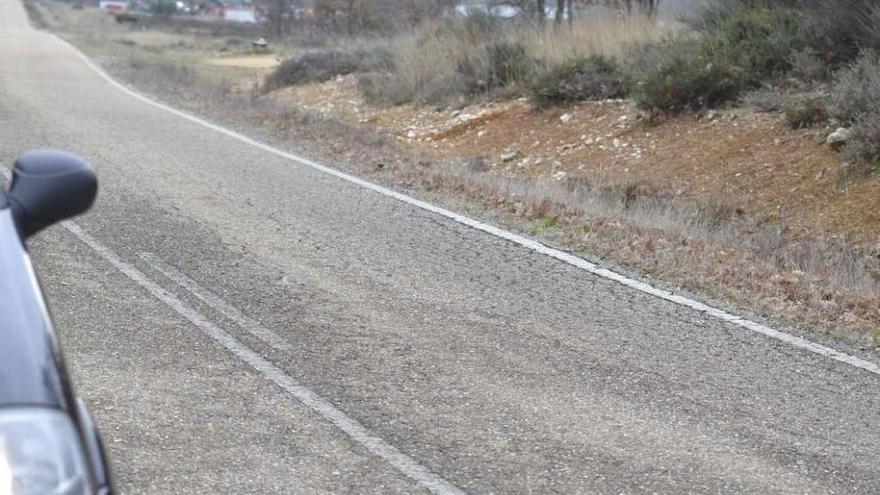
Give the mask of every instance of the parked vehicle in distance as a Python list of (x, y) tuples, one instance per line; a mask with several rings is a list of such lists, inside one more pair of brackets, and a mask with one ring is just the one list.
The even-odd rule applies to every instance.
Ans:
[(99, 434), (85, 405), (75, 395), (41, 290), (27, 251), (25, 240), (48, 226), (86, 211), (93, 203), (97, 190), (95, 171), (89, 163), (74, 155), (58, 151), (40, 150), (23, 154), (15, 163), (9, 190), (0, 186), (0, 495), (108, 495), (114, 492), (108, 463)]

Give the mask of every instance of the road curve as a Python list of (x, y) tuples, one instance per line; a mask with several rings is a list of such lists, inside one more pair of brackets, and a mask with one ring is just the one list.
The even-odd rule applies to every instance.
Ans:
[(35, 241), (34, 250), (80, 390), (103, 428), (124, 493), (880, 493), (879, 376), (628, 288), (525, 248), (293, 162), (139, 101), (106, 82), (56, 37), (30, 29), (18, 0), (0, 0), (0, 162), (9, 163), (21, 150), (37, 147), (63, 147), (91, 159), (101, 175), (101, 195), (95, 211), (75, 224), (51, 230)]

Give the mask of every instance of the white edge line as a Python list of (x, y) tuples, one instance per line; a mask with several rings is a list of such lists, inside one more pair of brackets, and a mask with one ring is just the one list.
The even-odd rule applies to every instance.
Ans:
[(73, 221), (64, 221), (63, 227), (121, 272), (160, 301), (171, 308), (237, 357), (313, 411), (343, 431), (355, 442), (361, 445), (431, 492), (438, 495), (464, 495), (463, 491), (429, 470), (413, 458), (394, 447), (329, 402), (299, 383), (270, 361), (262, 357), (196, 310), (149, 278), (135, 267), (121, 259), (118, 255), (85, 232)]
[(875, 374), (880, 375), (880, 366), (872, 362), (790, 334), (762, 325), (692, 299), (678, 295), (617, 273), (573, 255), (547, 246), (539, 242), (453, 212), (310, 160), (279, 149), (218, 125), (153, 100), (116, 81), (75, 47), (58, 36), (53, 35), (67, 46), (89, 67), (110, 84), (125, 93), (145, 103), (275, 155), (325, 173), (418, 208), (431, 212), (472, 228), (509, 241), (539, 253), (579, 268), (600, 277), (617, 282), (628, 287), (684, 307), (689, 308), (751, 331), (758, 333), (800, 349), (815, 353)]
[(266, 343), (279, 350), (291, 349), (289, 343), (273, 331), (265, 327), (261, 323), (237, 309), (212, 292), (203, 288), (193, 280), (152, 253), (141, 253), (140, 257), (154, 268), (192, 294), (197, 298)]

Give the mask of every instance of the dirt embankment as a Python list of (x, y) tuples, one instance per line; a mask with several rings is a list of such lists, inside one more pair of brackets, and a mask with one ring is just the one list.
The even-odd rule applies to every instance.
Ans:
[(441, 160), (469, 160), (480, 156), (495, 174), (540, 181), (583, 180), (597, 187), (641, 184), (693, 201), (723, 201), (735, 207), (739, 213), (763, 221), (777, 222), (796, 233), (847, 236), (861, 246), (880, 249), (880, 177), (866, 176), (825, 144), (825, 138), (832, 129), (795, 130), (788, 128), (778, 114), (732, 109), (706, 115), (677, 117), (655, 126), (643, 122), (631, 104), (623, 101), (593, 102), (545, 112), (535, 112), (526, 101), (483, 104), (455, 110), (405, 106), (384, 109), (370, 105), (359, 95), (354, 77), (345, 77), (323, 84), (287, 88), (273, 97), (351, 124), (373, 126), (391, 134), (420, 152)]

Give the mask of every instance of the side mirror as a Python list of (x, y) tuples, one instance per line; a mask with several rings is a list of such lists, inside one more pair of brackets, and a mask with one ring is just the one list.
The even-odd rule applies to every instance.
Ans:
[(7, 197), (13, 216), (23, 238), (29, 237), (52, 224), (80, 214), (88, 210), (94, 202), (97, 192), (97, 181), (94, 168), (86, 161), (70, 153), (51, 150), (36, 150), (25, 153), (15, 161), (12, 173), (12, 178)]

